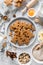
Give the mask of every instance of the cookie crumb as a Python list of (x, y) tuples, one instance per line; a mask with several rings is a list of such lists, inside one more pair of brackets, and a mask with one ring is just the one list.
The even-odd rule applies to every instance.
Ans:
[(3, 20), (7, 20), (9, 18), (7, 16), (3, 16)]

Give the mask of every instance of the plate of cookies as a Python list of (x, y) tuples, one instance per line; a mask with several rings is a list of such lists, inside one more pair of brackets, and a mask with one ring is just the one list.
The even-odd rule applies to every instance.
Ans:
[(9, 6), (14, 5), (16, 7), (21, 7), (24, 1), (25, 2), (27, 0), (4, 0), (4, 4), (5, 2), (6, 6)]
[(17, 18), (13, 20), (9, 23), (6, 31), (7, 37), (9, 42), (16, 47), (20, 48), (24, 48), (29, 46), (35, 41), (36, 37), (36, 25), (29, 19), (21, 17)]

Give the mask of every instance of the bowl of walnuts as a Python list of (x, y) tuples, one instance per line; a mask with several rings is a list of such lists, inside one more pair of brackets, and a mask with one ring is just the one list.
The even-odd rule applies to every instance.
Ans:
[(21, 7), (24, 1), (25, 3), (25, 0), (24, 0), (4, 0), (4, 2), (7, 6), (11, 6), (14, 5), (14, 7)]
[(25, 2), (25, 0), (14, 0), (14, 3), (15, 7), (20, 7), (24, 4), (22, 3)]
[(19, 64), (20, 65), (30, 65), (32, 61), (32, 59), (29, 53), (25, 52), (21, 52), (18, 56), (17, 60)]

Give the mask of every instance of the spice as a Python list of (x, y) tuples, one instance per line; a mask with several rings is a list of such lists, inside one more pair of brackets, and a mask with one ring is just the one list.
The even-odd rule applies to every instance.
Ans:
[(23, 2), (25, 2), (25, 0), (14, 0), (14, 6), (17, 7), (21, 7)]
[(3, 20), (7, 20), (9, 18), (7, 16), (3, 16)]
[(30, 55), (26, 53), (22, 53), (22, 55), (21, 53), (19, 57), (19, 61), (21, 64), (25, 64), (29, 62), (30, 60)]
[(6, 51), (6, 55), (8, 56), (13, 60), (15, 58), (17, 58), (16, 53), (8, 51)]
[(14, 17), (16, 17), (15, 13), (13, 16)]

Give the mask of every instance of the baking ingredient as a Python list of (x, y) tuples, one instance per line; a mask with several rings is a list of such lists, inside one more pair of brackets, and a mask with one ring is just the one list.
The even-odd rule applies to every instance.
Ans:
[(28, 16), (32, 16), (31, 17), (35, 15), (35, 11), (32, 7), (31, 9), (29, 9), (27, 13), (28, 13)]
[(43, 41), (43, 30), (41, 30), (40, 32), (39, 30), (38, 36), (38, 40)]
[(29, 62), (31, 58), (30, 59), (30, 55), (26, 53), (21, 53), (23, 54), (20, 54), (18, 59), (21, 64), (25, 64)]
[(3, 16), (3, 20), (7, 20), (9, 18), (7, 16)]
[(8, 51), (6, 51), (6, 55), (8, 56), (13, 60), (15, 58), (17, 58), (16, 53)]
[(41, 43), (36, 45), (33, 49), (32, 53), (34, 58), (39, 61), (43, 61), (43, 42), (41, 42)]

